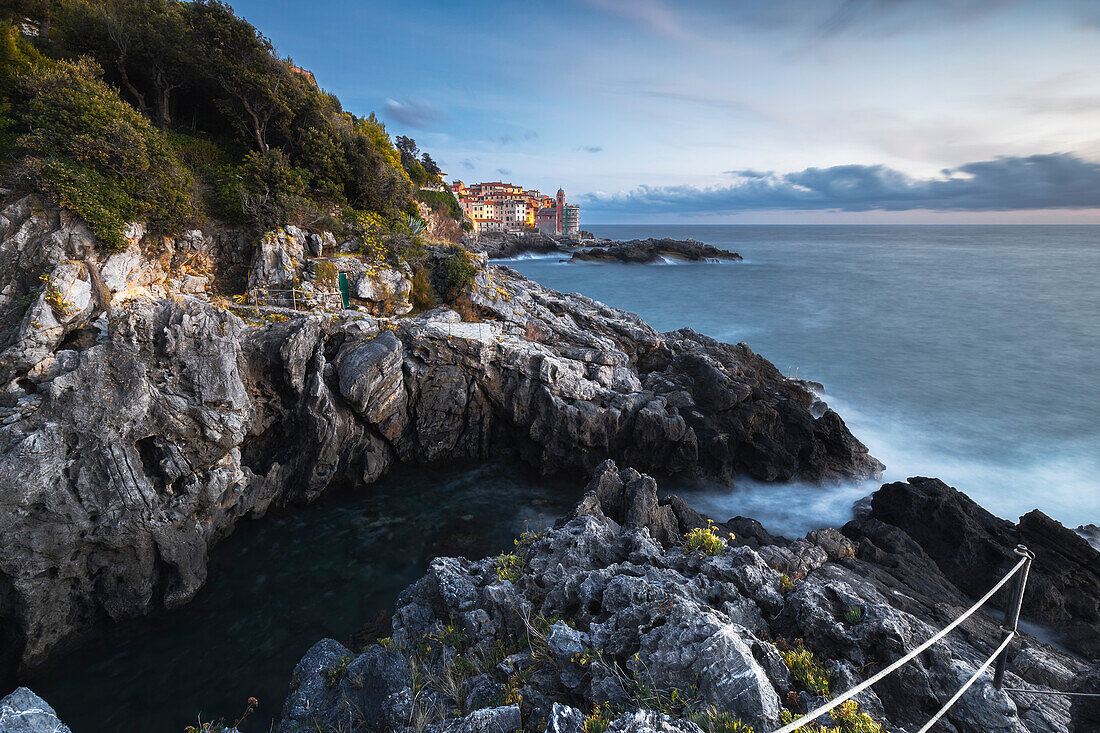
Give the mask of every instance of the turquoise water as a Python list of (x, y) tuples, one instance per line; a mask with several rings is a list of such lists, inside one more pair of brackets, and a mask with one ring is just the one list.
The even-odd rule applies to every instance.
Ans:
[[(521, 273), (558, 290), (575, 291), (638, 313), (662, 331), (688, 326), (726, 342), (746, 342), (782, 370), (825, 384), (825, 398), (886, 466), (889, 481), (919, 475), (940, 477), (1000, 516), (1013, 519), (1035, 507), (1072, 526), (1100, 520), (1100, 227), (872, 226), (592, 226), (596, 235), (617, 238), (658, 236), (689, 237), (743, 254), (744, 263), (652, 265), (561, 263), (558, 257), (507, 262)], [(825, 519), (836, 524), (847, 519), (851, 502), (872, 487), (846, 486), (833, 490), (763, 487), (743, 482), (738, 490), (700, 486), (691, 499), (716, 515), (746, 514), (787, 532), (803, 531)]]
[[(1002, 516), (1013, 518), (1036, 506), (1070, 525), (1100, 521), (1100, 290), (1100, 227), (695, 227), (592, 227), (601, 236), (691, 236), (742, 253), (744, 263), (658, 265), (564, 264), (556, 257), (508, 262), (521, 272), (559, 290), (576, 291), (639, 313), (661, 330), (689, 326), (727, 342), (745, 341), (781, 368), (826, 384), (825, 397), (887, 466), (887, 478), (935, 474)], [(66, 656), (55, 670), (31, 683), (78, 733), (101, 731), (180, 731), (198, 717), (234, 719), (252, 695), (261, 706), (242, 728), (247, 733), (266, 731), (280, 709), (294, 665), (307, 648), (325, 635), (344, 641), (380, 611), (390, 610), (399, 591), (422, 574), (430, 557), (440, 554), (480, 557), (507, 549), (526, 522), (548, 522), (579, 497), (582, 479), (545, 479), (509, 465), (450, 465), (400, 469), (365, 491), (335, 491), (318, 503), (242, 524), (214, 553), (209, 582), (194, 602), (170, 615), (116, 626), (106, 637)], [(877, 486), (803, 487), (740, 483), (732, 488), (664, 481), (661, 488), (682, 493), (699, 509), (722, 518), (740, 514), (758, 518), (772, 531), (793, 535), (850, 518), (852, 502)]]

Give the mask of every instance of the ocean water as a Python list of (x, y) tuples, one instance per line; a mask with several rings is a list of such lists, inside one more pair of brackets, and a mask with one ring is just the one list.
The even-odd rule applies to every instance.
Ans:
[[(1100, 227), (1054, 226), (592, 226), (597, 235), (619, 239), (665, 236), (694, 239), (742, 254), (744, 262), (637, 265), (562, 262), (560, 257), (525, 258), (503, 263), (552, 288), (577, 292), (637, 313), (661, 331), (688, 326), (725, 342), (746, 342), (782, 370), (825, 384), (824, 398), (886, 466), (886, 481), (933, 475), (962, 490), (995, 514), (1013, 520), (1035, 507), (1071, 526), (1100, 521)], [(795, 535), (824, 522), (838, 524), (850, 517), (851, 502), (878, 486), (780, 487), (741, 482), (735, 487), (675, 486), (701, 509), (719, 516), (752, 515), (773, 530)]]
[[(578, 292), (639, 313), (663, 331), (688, 326), (727, 342), (745, 341), (780, 367), (826, 385), (824, 397), (887, 467), (887, 480), (923, 474), (941, 477), (1001, 516), (1014, 518), (1036, 506), (1067, 524), (1100, 523), (1100, 227), (665, 227), (592, 227), (598, 234), (611, 237), (686, 236), (742, 253), (745, 262), (724, 264), (628, 265), (560, 262), (560, 257), (525, 257), (506, 264), (554, 288)], [(164, 616), (119, 624), (29, 683), (75, 731), (179, 731), (201, 718), (234, 720), (252, 695), (261, 706), (241, 727), (247, 733), (266, 732), (282, 706), (294, 665), (311, 644), (326, 636), (344, 641), (381, 611), (389, 611), (401, 589), (422, 575), (429, 559), (439, 554), (479, 557), (504, 551), (527, 524), (548, 524), (578, 498), (583, 483), (573, 478), (543, 478), (512, 464), (463, 464), (399, 469), (366, 490), (334, 490), (317, 503), (245, 523), (213, 553), (208, 584), (190, 605)], [(841, 524), (852, 516), (852, 504), (879, 484), (821, 486), (738, 484), (732, 487), (666, 480), (661, 490), (679, 492), (700, 510), (717, 517), (753, 516), (774, 532), (797, 536), (814, 527)]]

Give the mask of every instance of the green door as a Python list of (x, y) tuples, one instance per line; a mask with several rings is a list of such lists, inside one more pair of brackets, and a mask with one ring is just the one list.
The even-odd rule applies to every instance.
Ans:
[(345, 310), (350, 308), (349, 289), (347, 275), (345, 272), (338, 272), (338, 284), (341, 296), (342, 306)]

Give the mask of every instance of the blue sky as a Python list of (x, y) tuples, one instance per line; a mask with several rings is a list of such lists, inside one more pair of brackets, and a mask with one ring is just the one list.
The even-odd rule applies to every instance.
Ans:
[(233, 7), (270, 37), (281, 54), (314, 71), (319, 83), (357, 114), (379, 113), (392, 134), (409, 134), (455, 178), (471, 181), (504, 179), (550, 192), (562, 185), (588, 222), (909, 222), (1100, 223), (1100, 3), (1089, 0), (586, 0), (494, 2), (238, 0)]

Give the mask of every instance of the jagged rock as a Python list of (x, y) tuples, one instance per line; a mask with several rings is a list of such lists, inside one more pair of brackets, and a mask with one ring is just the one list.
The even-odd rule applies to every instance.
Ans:
[(52, 707), (26, 687), (20, 687), (0, 700), (0, 731), (7, 733), (70, 733), (70, 729), (60, 721)]
[(515, 705), (487, 708), (474, 711), (462, 719), (446, 721), (439, 728), (440, 733), (497, 733), (501, 731), (514, 731), (522, 729), (522, 720), (519, 707)]
[(1088, 670), (1082, 671), (1075, 682), (1073, 690), (1077, 692), (1085, 693), (1093, 696), (1089, 697), (1083, 696), (1073, 699), (1073, 718), (1074, 724), (1073, 733), (1084, 733), (1088, 731), (1100, 730), (1100, 663), (1094, 663)]
[(600, 261), (630, 263), (652, 263), (666, 260), (700, 261), (739, 261), (743, 259), (739, 254), (691, 240), (655, 239), (651, 238), (644, 240), (633, 240), (613, 243), (608, 246), (585, 248), (574, 251), (572, 255), (572, 261)]
[[(765, 479), (835, 480), (875, 475), (881, 468), (831, 411), (816, 419), (808, 411), (814, 397), (744, 345), (729, 346), (687, 330), (661, 334), (636, 316), (577, 295), (561, 295), (474, 256), (478, 271), (466, 298), (480, 322), (464, 322), (448, 308), (388, 322), (357, 313), (314, 315), (285, 311), (244, 321), (202, 293), (158, 299), (154, 275), (190, 270), (242, 277), (250, 253), (255, 255), (251, 286), (314, 288), (303, 266), (306, 233), (290, 227), (264, 236), (254, 253), (240, 230), (191, 231), (174, 238), (145, 239), (102, 261), (85, 226), (29, 197), (0, 211), (0, 269), (0, 338), (7, 370), (0, 369), (0, 532), (0, 667), (28, 670), (41, 663), (57, 645), (99, 621), (123, 619), (185, 603), (203, 585), (208, 551), (243, 516), (259, 516), (273, 505), (312, 500), (334, 482), (374, 482), (394, 463), (513, 455), (545, 471), (591, 471), (610, 457), (649, 472), (673, 471), (724, 481), (741, 472)], [(627, 469), (614, 477), (629, 491), (616, 522), (645, 529), (651, 541), (633, 550), (640, 559), (677, 540), (675, 504), (657, 501), (653, 481)], [(16, 301), (32, 293), (31, 267), (56, 273), (79, 310), (29, 340)], [(335, 257), (335, 267), (367, 268), (357, 257)], [(107, 292), (102, 304), (95, 295), (97, 274)], [(740, 607), (738, 624), (751, 622), (754, 614)], [(28, 300), (41, 311), (42, 293)], [(155, 262), (140, 253), (161, 251)]]
[[(337, 257), (327, 261), (334, 271), (345, 273), (348, 279), (350, 294), (360, 304), (373, 314), (382, 316), (405, 315), (413, 309), (409, 298), (412, 289), (411, 274), (406, 268), (397, 269), (364, 260), (357, 257)], [(336, 283), (327, 283), (325, 287), (334, 288)], [(315, 263), (313, 275), (317, 279), (317, 272)]]
[(1092, 524), (1078, 526), (1075, 531), (1081, 536), (1086, 539), (1093, 548), (1100, 552), (1100, 526)]
[[(429, 730), (471, 730), (503, 709), (471, 710), (464, 692), (496, 686), (514, 699), (514, 720), (526, 730), (583, 731), (587, 709), (609, 720), (609, 730), (700, 731), (691, 714), (728, 714), (766, 731), (776, 727), (781, 704), (802, 715), (827, 698), (805, 690), (800, 666), (788, 668), (782, 655), (793, 651), (782, 639), (803, 639), (818, 666), (818, 680), (830, 669), (829, 694), (845, 691), (920, 644), (962, 609), (951, 605), (959, 596), (931, 600), (914, 588), (867, 561), (853, 558), (836, 532), (816, 532), (811, 537), (836, 550), (788, 587), (755, 549), (729, 543), (714, 557), (687, 551), (681, 543), (662, 548), (642, 523), (626, 527), (610, 517), (628, 515), (636, 472), (601, 464), (582, 500), (566, 519), (536, 536), (526, 536), (517, 544), (518, 564), (502, 565), (500, 559), (435, 558), (426, 574), (400, 596), (385, 653), (399, 656), (426, 681), (417, 704), (412, 687), (376, 692), (386, 697), (391, 728), (408, 732), (413, 713), (429, 714)], [(988, 673), (946, 714), (943, 727), (960, 732), (1063, 733), (1092, 714), (1086, 711), (1072, 719), (1068, 699), (1039, 695), (1045, 690), (1094, 685), (1083, 663), (1024, 636), (1024, 646), (1009, 667), (1005, 686), (1026, 691), (1008, 693), (991, 688)], [(860, 709), (890, 730), (919, 728), (967, 680), (1001, 639), (996, 623), (978, 614), (927, 652), (856, 698)], [(932, 586), (950, 588), (950, 582), (931, 564)], [(797, 552), (827, 553), (819, 545), (796, 540)], [(298, 667), (317, 668), (313, 649)], [(313, 713), (326, 716), (338, 703), (327, 702)], [(676, 520), (678, 534), (690, 528)]]
[(556, 239), (546, 234), (531, 232), (513, 234), (509, 233), (484, 232), (477, 236), (464, 239), (463, 244), (468, 250), (483, 253), (493, 259), (509, 258), (526, 253), (544, 254), (558, 252), (567, 254), (568, 250)]
[(584, 733), (583, 728), (584, 721), (586, 716), (581, 711), (554, 701), (552, 706), (551, 713), (545, 729), (546, 733)]
[(829, 561), (837, 561), (855, 558), (855, 548), (852, 542), (839, 531), (833, 528), (823, 528), (807, 533), (806, 540), (824, 550)]
[[(866, 536), (872, 544), (879, 544), (874, 534), (883, 534), (873, 523), (879, 522), (902, 531), (919, 549), (902, 550), (900, 563), (931, 561), (956, 588), (972, 599), (988, 590), (1019, 558), (1012, 553), (1017, 544), (1024, 543), (1036, 556), (1031, 568), (1022, 612), (1024, 618), (1055, 627), (1068, 636), (1072, 648), (1088, 658), (1100, 657), (1100, 554), (1079, 535), (1036, 510), (1022, 517), (1018, 525), (995, 517), (960, 492), (935, 479), (915, 478), (884, 486), (873, 496), (870, 515), (846, 525), (845, 534), (854, 539)], [(1008, 596), (1005, 590), (994, 601), (1003, 607)]]
[(282, 229), (265, 233), (261, 238), (254, 255), (248, 282), (248, 289), (252, 290), (286, 284), (298, 280), (305, 255), (305, 235), (298, 227), (289, 226)]

